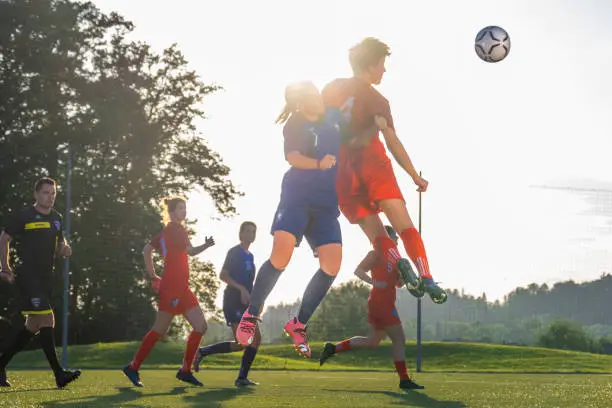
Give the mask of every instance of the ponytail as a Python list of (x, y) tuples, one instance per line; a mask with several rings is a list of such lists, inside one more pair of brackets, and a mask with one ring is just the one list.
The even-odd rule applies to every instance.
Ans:
[(284, 124), (290, 117), (295, 111), (295, 110), (290, 107), (288, 103), (287, 103), (275, 121), (276, 124)]

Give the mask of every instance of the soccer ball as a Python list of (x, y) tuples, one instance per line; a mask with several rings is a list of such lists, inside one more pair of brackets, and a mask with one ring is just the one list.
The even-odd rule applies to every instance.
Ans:
[(494, 63), (503, 60), (509, 53), (511, 44), (509, 35), (505, 30), (497, 26), (487, 26), (478, 32), (475, 41), (475, 51), (479, 58), (486, 62)]

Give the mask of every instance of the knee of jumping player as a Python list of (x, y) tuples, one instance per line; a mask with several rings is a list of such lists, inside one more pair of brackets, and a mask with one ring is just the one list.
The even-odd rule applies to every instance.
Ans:
[(317, 250), (321, 270), (328, 275), (335, 277), (339, 273), (341, 265), (342, 259), (342, 248), (341, 244), (329, 244), (318, 247)]

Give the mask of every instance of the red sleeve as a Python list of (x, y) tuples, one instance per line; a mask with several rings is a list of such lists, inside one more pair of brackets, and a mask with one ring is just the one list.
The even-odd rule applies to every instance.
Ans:
[(161, 252), (161, 242), (162, 234), (164, 233), (160, 233), (154, 237), (150, 242), (150, 244), (156, 251)]
[(391, 112), (390, 105), (387, 99), (383, 96), (376, 90), (370, 87), (367, 93), (367, 101), (366, 105), (367, 107), (365, 116), (370, 117), (373, 119), (375, 115), (383, 116), (386, 120), (389, 127), (395, 130), (393, 119)]
[(393, 117), (391, 114), (391, 107), (388, 100), (383, 96), (379, 94), (380, 99), (378, 100), (377, 105), (376, 114), (382, 116), (387, 120), (387, 124), (391, 129), (395, 130), (395, 125), (393, 122)]
[(179, 250), (185, 250), (187, 247), (188, 238), (186, 229), (180, 225), (176, 225), (166, 229), (165, 240), (167, 247)]

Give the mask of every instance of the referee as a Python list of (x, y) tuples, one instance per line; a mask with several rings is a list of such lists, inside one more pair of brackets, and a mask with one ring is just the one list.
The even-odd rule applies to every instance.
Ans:
[[(11, 344), (0, 357), (0, 387), (10, 387), (6, 377), (6, 366), (17, 353), (23, 349), (36, 334), (40, 333), (42, 348), (54, 373), (57, 387), (62, 388), (79, 377), (82, 372), (64, 370), (59, 363), (55, 349), (54, 332), (54, 315), (50, 304), (53, 274), (56, 254), (65, 257), (70, 256), (72, 252), (64, 237), (61, 215), (53, 209), (56, 196), (56, 182), (50, 178), (42, 178), (36, 182), (34, 189), (35, 204), (14, 214), (0, 237), (0, 280), (10, 283), (16, 282), (20, 298), (21, 312), (26, 318), (25, 326), (17, 335)], [(15, 238), (17, 252), (20, 262), (14, 274), (9, 264), (9, 242)]]

